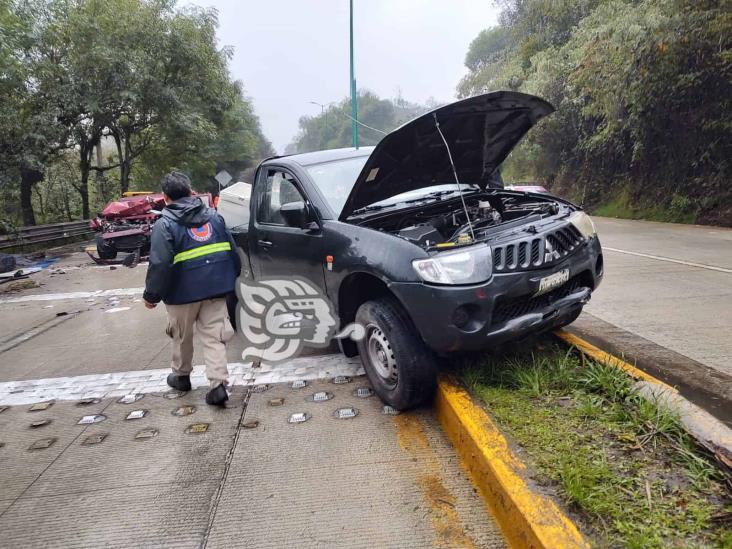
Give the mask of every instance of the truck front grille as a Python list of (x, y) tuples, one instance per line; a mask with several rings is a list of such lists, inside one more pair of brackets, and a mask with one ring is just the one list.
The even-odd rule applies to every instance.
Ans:
[(557, 300), (567, 296), (582, 286), (582, 277), (579, 275), (570, 279), (562, 286), (543, 295), (535, 297), (528, 296), (524, 296), (516, 298), (499, 298), (496, 302), (493, 313), (492, 320), (493, 325), (500, 324), (512, 319), (540, 310), (550, 305)]
[(546, 266), (564, 258), (578, 249), (585, 240), (579, 232), (573, 225), (568, 223), (564, 226), (553, 231), (539, 235), (532, 236), (506, 244), (493, 246), (493, 271), (497, 273), (527, 270)]

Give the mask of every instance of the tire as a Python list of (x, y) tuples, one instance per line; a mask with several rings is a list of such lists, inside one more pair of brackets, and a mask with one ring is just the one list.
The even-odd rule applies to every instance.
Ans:
[(108, 260), (115, 259), (117, 255), (117, 250), (108, 242), (103, 239), (101, 235), (96, 236), (96, 243), (97, 253), (100, 259)]
[(422, 340), (407, 313), (393, 297), (385, 297), (375, 300), (366, 302), (359, 307), (354, 320), (366, 329), (366, 336), (357, 342), (360, 357), (368, 378), (378, 396), (386, 403), (398, 410), (404, 410), (418, 406), (432, 397), (437, 386), (437, 361), (435, 356)]

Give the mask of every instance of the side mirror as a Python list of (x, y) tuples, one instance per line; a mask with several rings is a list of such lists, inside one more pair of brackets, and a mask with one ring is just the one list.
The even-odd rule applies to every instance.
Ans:
[(280, 207), (280, 214), (288, 226), (303, 229), (309, 228), (310, 222), (307, 205), (302, 201), (297, 201), (284, 204)]

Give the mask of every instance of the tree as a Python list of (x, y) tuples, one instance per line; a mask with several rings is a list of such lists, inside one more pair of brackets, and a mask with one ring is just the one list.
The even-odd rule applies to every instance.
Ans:
[(540, 95), (554, 104), (558, 111), (534, 129), (505, 163), (509, 176), (541, 181), (593, 207), (613, 201), (615, 210), (625, 209), (626, 215), (672, 220), (696, 220), (732, 225), (732, 194), (728, 184), (732, 162), (732, 17), (728, 2), (679, 0), (504, 0), (500, 27), (510, 39), (500, 55), (495, 55), (488, 38), (492, 30), (480, 34), (472, 44), (465, 61), (470, 73), (457, 85), (461, 97), (492, 89), (510, 88)]
[(33, 25), (48, 16), (42, 4), (27, 2), (19, 6), (3, 0), (0, 4), (0, 100), (0, 186), (12, 186), (19, 180), (19, 192), (22, 221), (23, 225), (34, 225), (36, 221), (32, 205), (32, 187), (43, 180), (44, 165), (52, 154), (58, 151), (64, 139), (63, 130), (55, 124), (55, 111), (52, 104), (48, 104), (37, 92), (37, 80), (33, 71), (31, 55), (36, 41), (32, 31)]
[[(350, 110), (350, 99), (346, 98), (339, 102), (328, 105), (319, 116), (302, 116), (299, 121), (300, 131), (293, 141), (287, 148), (287, 152), (304, 152), (352, 146)], [(426, 107), (410, 103), (400, 98), (394, 101), (379, 98), (376, 94), (368, 91), (358, 91), (359, 121), (359, 141), (362, 146), (376, 145), (385, 132), (389, 132), (408, 120), (426, 111)]]

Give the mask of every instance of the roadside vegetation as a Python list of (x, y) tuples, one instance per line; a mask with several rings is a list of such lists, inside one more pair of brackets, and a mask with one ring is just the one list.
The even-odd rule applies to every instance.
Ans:
[(695, 222), (732, 226), (732, 192), (728, 183), (732, 174), (732, 6), (728, 0), (496, 0), (502, 11), (498, 25), (484, 30), (471, 43), (464, 62), (469, 72), (458, 85), (459, 96), (466, 97), (487, 91), (508, 89), (535, 94), (548, 99), (558, 111), (534, 128), (503, 166), (505, 181), (535, 181), (568, 198), (586, 204), (594, 213), (682, 222)]
[[(285, 153), (290, 154), (352, 146), (352, 128), (350, 98), (345, 98), (338, 102), (322, 105), (320, 114), (302, 116), (299, 120), (299, 132), (287, 147)], [(366, 90), (358, 90), (359, 142), (360, 146), (369, 146), (377, 144), (386, 132), (390, 131), (421, 114), (438, 106), (434, 101), (421, 105), (407, 101), (401, 97), (390, 99), (381, 98), (374, 93)]]
[(241, 83), (232, 79), (229, 73), (230, 48), (219, 46), (216, 36), (218, 22), (216, 9), (176, 4), (176, 0), (0, 0), (0, 232), (15, 226), (90, 218), (108, 201), (129, 190), (156, 190), (160, 176), (174, 168), (188, 172), (199, 192), (216, 189), (215, 174), (225, 168), (234, 178), (272, 152)]
[(633, 388), (633, 380), (622, 370), (590, 361), (584, 361), (571, 351), (552, 347), (524, 353), (467, 360), (460, 370), (463, 381), (494, 418), (505, 433), (517, 444), (537, 483), (547, 488), (568, 507), (583, 531), (600, 547), (658, 548), (681, 547), (732, 547), (732, 501), (720, 471), (695, 444), (671, 412), (640, 396)]

